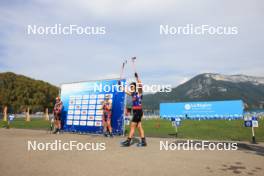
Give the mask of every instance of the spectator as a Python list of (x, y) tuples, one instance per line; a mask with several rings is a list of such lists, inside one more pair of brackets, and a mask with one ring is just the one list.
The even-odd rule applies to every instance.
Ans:
[(54, 134), (59, 133), (61, 129), (61, 113), (63, 105), (62, 101), (61, 100), (59, 96), (58, 98), (57, 96), (56, 101), (53, 111), (54, 117), (54, 125), (55, 129), (53, 133)]

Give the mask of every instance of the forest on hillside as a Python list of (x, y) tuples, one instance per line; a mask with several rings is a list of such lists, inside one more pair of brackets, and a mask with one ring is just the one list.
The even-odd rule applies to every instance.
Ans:
[(14, 73), (8, 72), (0, 73), (0, 106), (2, 111), (6, 105), (9, 113), (18, 113), (25, 112), (28, 107), (31, 112), (37, 112), (42, 111), (46, 108), (52, 109), (56, 97), (59, 93), (59, 88), (48, 83), (43, 81), (37, 80), (32, 79), (22, 75), (18, 75)]

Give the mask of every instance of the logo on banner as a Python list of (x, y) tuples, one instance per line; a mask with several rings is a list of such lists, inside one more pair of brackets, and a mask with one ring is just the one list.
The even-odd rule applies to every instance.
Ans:
[(191, 105), (189, 104), (185, 104), (185, 110), (190, 110), (191, 109)]

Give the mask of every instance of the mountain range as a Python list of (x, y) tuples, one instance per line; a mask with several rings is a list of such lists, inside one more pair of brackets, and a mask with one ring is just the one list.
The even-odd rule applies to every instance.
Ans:
[(259, 77), (243, 75), (227, 75), (212, 73), (205, 73), (196, 76), (184, 83), (172, 89), (172, 91), (167, 93), (163, 92), (157, 92), (159, 93), (145, 95), (143, 102), (145, 108), (150, 109), (159, 109), (159, 104), (163, 102), (172, 102), (195, 101), (206, 101), (229, 100), (240, 99), (244, 101), (248, 106), (248, 108), (253, 109), (259, 108), (264, 102), (264, 77)]
[[(184, 83), (176, 87), (172, 88), (171, 92), (160, 92), (152, 94), (145, 94), (143, 100), (144, 108), (151, 110), (159, 110), (159, 104), (163, 102), (172, 102), (195, 101), (207, 101), (228, 100), (241, 99), (247, 104), (249, 109), (255, 109), (259, 108), (261, 104), (264, 105), (264, 77), (258, 77), (243, 75), (227, 75), (212, 73), (205, 73), (196, 76)], [(18, 75), (10, 72), (0, 73), (0, 106), (4, 106), (7, 105), (13, 108), (14, 111), (22, 111), (24, 107), (30, 106), (36, 109), (36, 111), (41, 110), (46, 107), (52, 108), (55, 98), (59, 92), (59, 88), (44, 81), (32, 79), (22, 75)]]

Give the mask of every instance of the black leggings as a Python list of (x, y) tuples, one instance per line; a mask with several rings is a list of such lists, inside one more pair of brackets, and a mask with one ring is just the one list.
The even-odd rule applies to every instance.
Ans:
[(133, 110), (133, 115), (132, 122), (138, 123), (141, 122), (142, 116), (143, 116), (143, 112), (142, 109), (140, 110)]

